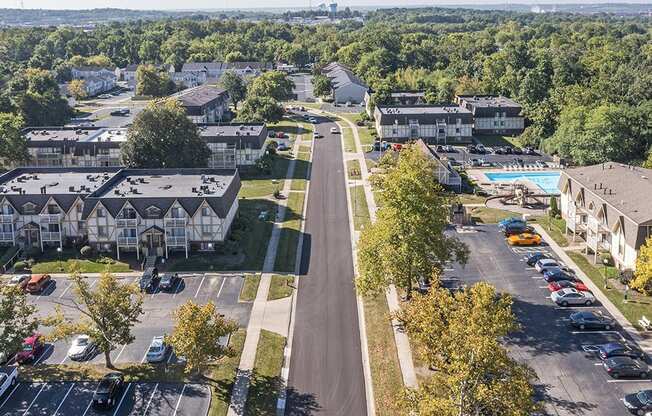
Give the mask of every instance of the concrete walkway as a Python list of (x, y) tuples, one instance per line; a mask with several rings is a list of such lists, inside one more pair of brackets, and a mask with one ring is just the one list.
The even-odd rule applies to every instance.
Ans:
[(565, 250), (556, 243), (547, 233), (544, 228), (537, 224), (533, 224), (536, 232), (540, 234), (553, 250), (566, 265), (573, 269), (594, 295), (621, 326), (639, 345), (642, 349), (648, 353), (652, 353), (652, 337), (638, 331), (624, 316), (620, 311), (607, 297), (602, 291), (582, 270), (568, 255)]

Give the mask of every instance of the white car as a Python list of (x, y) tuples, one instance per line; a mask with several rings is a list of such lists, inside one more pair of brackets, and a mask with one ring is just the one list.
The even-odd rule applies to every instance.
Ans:
[(314, 124), (317, 123), (317, 119), (314, 117), (310, 117), (308, 120), (309, 122)]
[(18, 367), (14, 366), (9, 367), (4, 367), (0, 369), (0, 396), (2, 396), (9, 391), (12, 387), (16, 385), (17, 381), (18, 373)]
[(543, 273), (554, 268), (559, 268), (561, 267), (557, 261), (553, 259), (541, 259), (537, 261), (535, 265), (535, 269), (540, 273)]
[(595, 298), (591, 292), (580, 292), (573, 288), (565, 288), (554, 292), (551, 295), (551, 299), (557, 304), (561, 306), (578, 305), (583, 305), (590, 306), (595, 302)]
[(67, 355), (71, 360), (76, 361), (82, 361), (91, 357), (95, 352), (97, 346), (88, 335), (78, 335), (73, 341), (71, 346), (68, 351)]
[(318, 138), (322, 138), (323, 136), (323, 135), (316, 131), (314, 131), (313, 136), (313, 138), (318, 139)]
[(24, 289), (26, 286), (28, 282), (31, 277), (30, 275), (16, 275), (18, 276), (13, 276), (9, 282), (8, 281), (7, 286), (16, 286), (20, 287)]
[(338, 133), (338, 129), (336, 127), (332, 127), (330, 130), (330, 131), (332, 134), (336, 134)]
[(147, 352), (146, 357), (146, 361), (150, 363), (160, 362), (165, 359), (168, 348), (164, 341), (164, 336), (158, 336), (154, 337)]

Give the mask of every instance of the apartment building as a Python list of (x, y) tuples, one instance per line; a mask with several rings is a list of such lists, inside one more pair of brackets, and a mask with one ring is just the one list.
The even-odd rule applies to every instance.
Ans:
[[(121, 167), (120, 147), (126, 141), (128, 129), (124, 128), (85, 127), (79, 128), (57, 127), (27, 128), (23, 132), (27, 140), (27, 146), (31, 159), (24, 166), (38, 167)], [(208, 168), (231, 168), (254, 165), (258, 159), (264, 155), (267, 129), (264, 123), (227, 123), (223, 124), (198, 124), (199, 134), (206, 142), (211, 152)]]
[(84, 85), (87, 95), (94, 96), (111, 90), (115, 88), (117, 78), (115, 72), (107, 68), (87, 66), (89, 67), (75, 67), (71, 69), (72, 80), (84, 80)]
[[(386, 104), (395, 105), (411, 106), (415, 105), (426, 104), (425, 91), (411, 90), (400, 90), (391, 92), (390, 97), (390, 102)], [(374, 107), (372, 98), (373, 90), (368, 90), (365, 94), (364, 102), (367, 113), (370, 117), (373, 116)]]
[(524, 118), (521, 105), (514, 101), (506, 97), (500, 96), (471, 96), (459, 95), (454, 98), (456, 103), (472, 112), (474, 120), (474, 133), (479, 134), (497, 134), (518, 135), (522, 133), (524, 129)]
[(85, 199), (82, 217), (86, 227), (88, 243), (100, 251), (115, 251), (117, 257), (126, 252), (135, 252), (137, 257), (152, 255), (168, 257), (170, 252), (182, 250), (187, 258), (190, 250), (211, 251), (226, 238), (238, 208), (237, 194), (240, 188), (240, 179), (236, 169), (125, 169), (118, 172)]
[(564, 170), (561, 174), (559, 184), (561, 213), (566, 222), (567, 232), (573, 233), (573, 239), (580, 237), (585, 243), (586, 254), (593, 253), (595, 261), (599, 252), (609, 252), (620, 270), (634, 270), (639, 248), (652, 234), (652, 205), (649, 200), (652, 193), (652, 169), (645, 169), (613, 162), (596, 165)]
[(60, 247), (67, 243), (85, 240), (86, 231), (82, 215), (85, 198), (110, 179), (118, 169), (86, 168), (59, 169), (55, 168), (17, 168), (0, 176), (0, 244), (17, 245), (22, 247), (42, 249), (53, 246)]
[(411, 140), (422, 139), (428, 144), (457, 144), (468, 143), (472, 141), (473, 118), (471, 111), (453, 104), (424, 104), (411, 106), (389, 105), (377, 105), (374, 112), (375, 125), (378, 136), (381, 140), (403, 142)]
[(332, 94), (334, 102), (340, 104), (349, 103), (358, 104), (363, 103), (369, 87), (361, 79), (355, 75), (351, 69), (337, 62), (333, 62), (322, 69), (321, 73), (331, 81)]
[(437, 182), (460, 193), (462, 189), (462, 179), (459, 173), (446, 161), (441, 160), (438, 154), (422, 140), (418, 139), (415, 144), (424, 155), (429, 159), (433, 161), (435, 168), (435, 174)]
[(202, 85), (197, 87), (188, 89), (175, 94), (172, 96), (179, 100), (184, 108), (185, 108), (189, 118), (195, 123), (212, 123), (224, 121), (228, 115), (229, 96), (227, 91), (221, 88), (206, 85)]
[(176, 83), (190, 88), (205, 84), (216, 84), (224, 73), (228, 71), (232, 71), (244, 78), (249, 78), (258, 76), (264, 72), (273, 69), (273, 65), (269, 63), (257, 62), (190, 62), (184, 64), (179, 72), (170, 72), (171, 79)]

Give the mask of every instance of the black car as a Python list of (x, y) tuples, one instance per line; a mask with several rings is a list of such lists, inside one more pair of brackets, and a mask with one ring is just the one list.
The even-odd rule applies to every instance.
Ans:
[(437, 145), (436, 148), (436, 152), (440, 153), (444, 153), (445, 151), (444, 147), (440, 145)]
[(647, 412), (652, 411), (652, 390), (642, 390), (636, 393), (626, 395), (622, 400), (625, 406), (629, 411), (630, 413), (643, 416)]
[(528, 256), (526, 261), (527, 265), (532, 267), (535, 265), (538, 260), (550, 258), (550, 256), (545, 253), (539, 252), (535, 252), (537, 253), (533, 253)]
[(617, 342), (606, 343), (608, 344), (597, 345), (598, 351), (598, 355), (602, 360), (618, 356), (623, 356), (631, 358), (645, 360), (647, 355), (641, 350), (637, 347), (625, 343)]
[(631, 377), (648, 378), (648, 367), (646, 363), (640, 360), (636, 360), (628, 357), (619, 356), (610, 358), (603, 361), (603, 366), (607, 372), (612, 378), (627, 377)]
[(559, 269), (556, 270), (544, 272), (544, 277), (545, 281), (549, 283), (553, 282), (564, 281), (579, 281), (577, 277), (572, 274)]
[(418, 280), (418, 292), (422, 294), (426, 294), (430, 289), (431, 288), (431, 284), (430, 279), (424, 278)]
[(124, 384), (124, 378), (122, 374), (113, 372), (115, 373), (108, 373), (103, 377), (95, 391), (92, 398), (94, 406), (99, 407), (111, 408), (116, 404), (120, 392)]
[(467, 145), (467, 151), (470, 153), (476, 153), (477, 151), (476, 146), (472, 144), (468, 144), (470, 145)]
[(177, 273), (165, 273), (161, 279), (160, 280), (159, 285), (158, 285), (161, 290), (171, 290), (176, 287), (176, 286), (180, 279)]
[(153, 290), (156, 286), (160, 279), (157, 268), (155, 267), (151, 267), (146, 269), (140, 279), (139, 285), (141, 292), (148, 292)]
[(515, 224), (511, 224), (506, 226), (504, 232), (505, 237), (509, 237), (509, 236), (517, 234), (530, 233), (534, 233), (534, 228), (530, 226), (526, 226), (525, 224), (521, 223), (517, 223)]
[(581, 330), (587, 329), (602, 330), (609, 330), (615, 326), (615, 322), (612, 318), (605, 315), (587, 311), (580, 312), (577, 312), (570, 315), (570, 324), (575, 327)]
[(504, 146), (503, 149), (504, 154), (512, 154), (513, 152), (513, 151), (512, 147), (508, 146)]
[(513, 151), (514, 154), (519, 155), (523, 154), (523, 150), (522, 149), (518, 147), (514, 147), (512, 151)]

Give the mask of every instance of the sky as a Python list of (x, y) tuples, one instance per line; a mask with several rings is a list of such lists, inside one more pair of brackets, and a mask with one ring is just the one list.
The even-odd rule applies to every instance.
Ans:
[[(182, 2), (174, 0), (36, 0), (22, 0), (25, 8), (56, 9), (82, 9), (105, 8), (146, 9), (169, 10), (188, 9), (219, 9), (252, 8), (308, 8), (311, 2), (313, 7), (321, 3), (329, 3), (330, 0), (238, 0), (186, 0)], [(649, 3), (649, 0), (522, 0), (423, 0), (336, 0), (340, 7), (353, 6), (384, 6), (388, 7), (403, 6), (426, 6), (462, 4), (466, 5), (477, 4), (570, 4), (623, 3)], [(0, 0), (0, 8), (16, 8), (21, 0)]]

